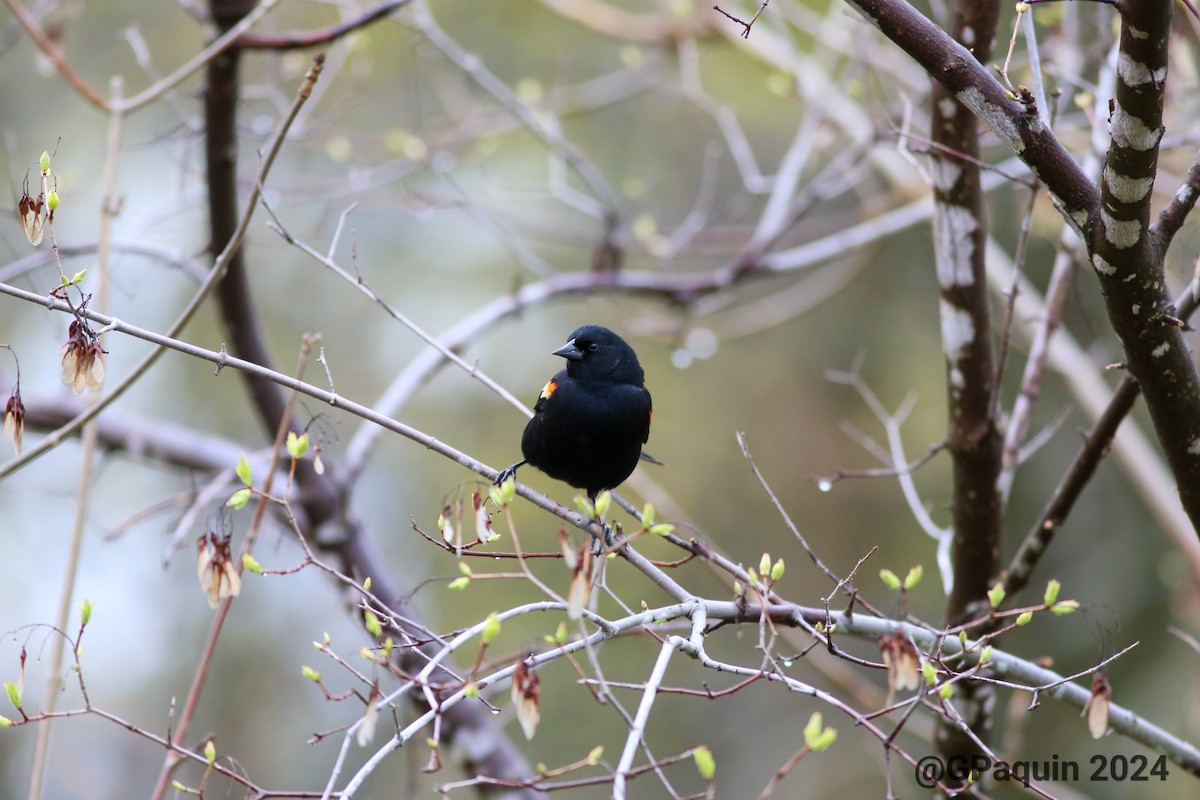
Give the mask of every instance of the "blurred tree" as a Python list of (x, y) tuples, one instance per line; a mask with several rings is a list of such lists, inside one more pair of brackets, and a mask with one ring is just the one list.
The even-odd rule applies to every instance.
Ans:
[[(1195, 671), (1200, 555), (1200, 386), (1188, 343), (1195, 292), (1198, 13), (1163, 0), (1075, 4), (869, 0), (718, 5), (549, 0), (540, 3), (212, 1), (205, 7), (8, 1), (0, 97), (17, 220), (0, 273), (7, 436), (17, 456), (0, 467), (0, 509), (11, 569), (0, 663), (10, 707), (0, 739), (0, 795), (402, 797), (432, 787), (446, 796), (731, 796), (836, 795), (962, 788), (973, 769), (990, 789), (1121, 797), (1136, 774), (1170, 797), (1193, 796), (1200, 767)], [(567, 331), (593, 319), (619, 329), (639, 349), (659, 413), (648, 448), (668, 466), (639, 468), (612, 509), (563, 504), (525, 484), (490, 485), (515, 454), (527, 409)], [(162, 575), (134, 531), (168, 532)], [(1130, 415), (1142, 395), (1157, 448)], [(564, 486), (523, 470), (521, 477), (565, 500)], [(109, 546), (84, 553), (88, 528), (104, 530)], [(617, 541), (591, 547), (606, 512)], [(1061, 432), (1070, 419), (1088, 427), (1081, 444)], [(42, 588), (61, 572), (57, 613)], [(944, 391), (945, 409), (917, 397)]]

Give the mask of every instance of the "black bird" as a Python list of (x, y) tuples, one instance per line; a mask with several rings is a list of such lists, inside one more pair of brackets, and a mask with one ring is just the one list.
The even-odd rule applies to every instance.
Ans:
[(552, 477), (586, 491), (592, 502), (601, 491), (615, 488), (630, 476), (640, 458), (653, 459), (642, 454), (641, 447), (648, 440), (652, 413), (651, 395), (644, 385), (644, 373), (632, 348), (613, 331), (599, 325), (584, 325), (569, 335), (567, 343), (552, 353), (566, 359), (566, 366), (543, 387), (521, 440), (523, 459), (499, 473), (497, 484), (516, 474), (516, 469), (527, 462)]

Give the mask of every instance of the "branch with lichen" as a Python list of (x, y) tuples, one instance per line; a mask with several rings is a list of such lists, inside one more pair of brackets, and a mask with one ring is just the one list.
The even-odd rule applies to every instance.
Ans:
[(846, 0), (921, 65), (1028, 165), (1055, 197), (1065, 217), (1081, 231), (1103, 290), (1109, 318), (1125, 349), (1126, 367), (1141, 385), (1159, 439), (1178, 485), (1181, 499), (1194, 527), (1200, 530), (1200, 382), (1170, 304), (1161, 256), (1152, 245), (1149, 205), (1161, 136), (1170, 0), (1119, 5), (1122, 29), (1112, 121), (1112, 139), (1099, 190), (1085, 175), (1040, 116), (1030, 96), (1013, 97), (965, 49), (908, 4), (866, 0)]

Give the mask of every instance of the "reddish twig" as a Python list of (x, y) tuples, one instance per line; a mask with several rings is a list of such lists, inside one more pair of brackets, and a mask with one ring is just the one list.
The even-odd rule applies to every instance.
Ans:
[(753, 26), (762, 13), (769, 4), (770, 0), (764, 0), (759, 7), (752, 18), (748, 22), (721, 9), (719, 5), (714, 5), (712, 10), (715, 10), (730, 20), (742, 26), (743, 30), (741, 36), (748, 39)]

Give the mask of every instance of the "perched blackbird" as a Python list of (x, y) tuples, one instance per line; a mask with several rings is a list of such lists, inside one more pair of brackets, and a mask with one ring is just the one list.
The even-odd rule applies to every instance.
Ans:
[(615, 488), (631, 475), (640, 457), (654, 461), (641, 453), (642, 444), (648, 440), (652, 411), (651, 395), (643, 385), (644, 373), (632, 348), (612, 330), (596, 325), (584, 325), (571, 333), (566, 344), (552, 353), (566, 359), (566, 368), (555, 375), (542, 390), (521, 440), (523, 459), (499, 473), (497, 484), (514, 475), (519, 466), (528, 463), (554, 478), (586, 491), (592, 502), (601, 491)]

